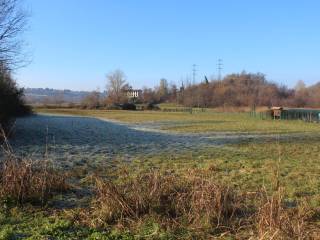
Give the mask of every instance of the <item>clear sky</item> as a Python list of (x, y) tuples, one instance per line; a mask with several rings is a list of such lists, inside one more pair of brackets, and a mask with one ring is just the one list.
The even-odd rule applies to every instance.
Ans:
[(126, 73), (128, 81), (135, 87), (155, 86), (161, 77), (178, 83), (192, 73), (192, 64), (198, 64), (197, 82), (205, 76), (217, 75), (217, 59), (222, 58), (224, 62), (223, 74), (243, 71), (265, 73), (270, 80), (292, 86), (301, 78), (309, 85), (320, 81), (320, 1), (316, 0), (117, 0), (24, 0), (31, 13), (29, 28), (26, 37), (29, 50), (32, 54), (32, 64), (18, 71), (16, 77), (20, 85), (26, 87), (46, 87), (62, 89), (93, 90), (99, 87), (102, 91), (106, 83), (105, 74), (115, 69), (121, 69)]

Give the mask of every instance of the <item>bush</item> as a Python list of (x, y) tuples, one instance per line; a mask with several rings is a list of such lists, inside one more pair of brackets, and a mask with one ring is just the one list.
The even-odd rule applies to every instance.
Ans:
[(9, 71), (4, 69), (0, 67), (0, 123), (6, 132), (10, 128), (10, 124), (14, 118), (30, 113), (31, 111), (30, 107), (25, 105), (23, 99), (23, 89), (19, 89), (14, 81), (11, 76)]
[(86, 109), (99, 109), (101, 107), (101, 103), (100, 94), (98, 91), (94, 91), (91, 93), (82, 100), (81, 104), (81, 108)]
[(111, 105), (107, 105), (105, 108), (108, 110), (121, 110), (122, 108), (122, 107), (116, 104), (109, 104)]
[(155, 105), (157, 104), (149, 103), (146, 108), (148, 110), (160, 110), (159, 106)]
[(132, 103), (125, 103), (121, 105), (122, 110), (136, 110), (136, 105)]

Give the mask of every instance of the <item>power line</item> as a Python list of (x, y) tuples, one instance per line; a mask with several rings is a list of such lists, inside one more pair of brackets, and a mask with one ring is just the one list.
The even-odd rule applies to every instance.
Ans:
[(218, 59), (217, 67), (218, 73), (218, 80), (220, 81), (222, 77), (221, 72), (222, 74), (223, 66), (223, 59)]
[(193, 83), (192, 83), (194, 86), (196, 79), (197, 65), (195, 64), (192, 65), (193, 69), (192, 67), (193, 77)]

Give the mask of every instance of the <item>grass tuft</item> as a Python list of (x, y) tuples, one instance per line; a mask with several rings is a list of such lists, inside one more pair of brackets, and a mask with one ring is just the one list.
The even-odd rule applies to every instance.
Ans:
[(37, 161), (26, 159), (19, 159), (11, 154), (6, 156), (4, 160), (0, 164), (0, 198), (4, 200), (21, 204), (28, 202), (45, 204), (49, 198), (58, 192), (64, 191), (68, 189), (68, 185), (66, 182), (66, 175), (57, 171), (48, 161), (42, 160)]
[(283, 190), (280, 188), (269, 197), (265, 192), (261, 196), (261, 201), (260, 205), (256, 214), (256, 227), (258, 231), (259, 239), (306, 239), (310, 239), (314, 233), (314, 229), (311, 229), (309, 226), (311, 219), (315, 214), (315, 210), (312, 210), (307, 203), (303, 201), (297, 204), (297, 206), (288, 206), (284, 200), (284, 195)]
[(132, 228), (148, 219), (153, 219), (160, 224), (162, 228), (172, 231), (179, 229), (187, 229), (198, 232), (206, 231), (212, 231), (222, 233), (226, 231), (235, 231), (239, 226), (239, 216), (243, 217), (246, 214), (245, 203), (246, 198), (237, 194), (234, 190), (216, 183), (210, 179), (207, 171), (193, 169), (188, 171), (187, 174), (181, 175), (170, 172), (161, 172), (157, 170), (138, 174), (133, 177), (129, 175), (118, 175), (117, 179), (108, 180), (97, 177), (95, 179), (95, 196), (92, 202), (90, 214), (85, 213), (85, 223), (93, 227), (107, 227), (113, 225)]
[(129, 232), (144, 238), (152, 236), (156, 239), (164, 233), (168, 234), (174, 239), (180, 238), (187, 239), (207, 239), (211, 237), (235, 237), (239, 239), (311, 239), (319, 233), (311, 219), (316, 215), (315, 210), (308, 206), (306, 202), (297, 203), (290, 206), (285, 200), (285, 193), (280, 188), (270, 195), (264, 190), (253, 192), (237, 191), (230, 187), (216, 182), (212, 176), (212, 171), (205, 169), (191, 169), (179, 174), (172, 171), (151, 170), (147, 172), (133, 174), (122, 170), (109, 179), (94, 176), (94, 186), (95, 194), (90, 205), (90, 210), (79, 210), (73, 217), (72, 221), (97, 229), (117, 229), (121, 232)]

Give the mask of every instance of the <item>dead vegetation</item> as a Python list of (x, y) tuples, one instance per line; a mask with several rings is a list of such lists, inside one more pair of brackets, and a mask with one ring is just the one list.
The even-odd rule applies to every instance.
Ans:
[(0, 197), (2, 198), (22, 204), (26, 202), (35, 202), (43, 204), (56, 193), (66, 190), (68, 187), (66, 183), (65, 175), (58, 172), (46, 161), (36, 161), (25, 159), (18, 159), (10, 156), (0, 165)]
[[(311, 207), (306, 199), (287, 202), (285, 191), (281, 186), (279, 179), (279, 166), (275, 172), (274, 182), (275, 190), (271, 193), (264, 189), (253, 192), (247, 192), (222, 183), (215, 178), (215, 169), (209, 166), (205, 169), (193, 168), (180, 171), (152, 169), (139, 172), (127, 166), (116, 166), (104, 174), (102, 169), (98, 172), (103, 176), (91, 176), (89, 182), (93, 183), (93, 194), (88, 208), (64, 210), (67, 216), (73, 223), (92, 228), (106, 230), (115, 229), (121, 232), (130, 232), (144, 239), (143, 230), (147, 223), (153, 222), (160, 228), (151, 234), (156, 239), (160, 231), (167, 233), (174, 239), (211, 239), (228, 237), (242, 239), (316, 239), (320, 232), (317, 226), (319, 211)], [(16, 158), (5, 137), (2, 160), (0, 164), (0, 199), (12, 202), (20, 205), (26, 203), (39, 203), (43, 205), (58, 192), (66, 191), (69, 187), (66, 182), (67, 174), (54, 167), (47, 157), (38, 161)]]
[(159, 217), (163, 223), (169, 226), (178, 225), (185, 223), (196, 229), (200, 229), (206, 226), (215, 226), (216, 229), (223, 228), (232, 221), (241, 209), (241, 203), (232, 190), (216, 184), (203, 176), (195, 175), (195, 171), (191, 171), (185, 176), (180, 176), (170, 173), (161, 173), (156, 171), (140, 174), (134, 178), (126, 177), (126, 181), (117, 183), (110, 181), (106, 181), (99, 178), (95, 179), (96, 198), (93, 202), (93, 214), (97, 220), (96, 225), (110, 224), (117, 223), (125, 224), (134, 219), (138, 219), (148, 214)]
[(311, 208), (305, 200), (292, 206), (288, 206), (289, 204), (285, 202), (283, 189), (279, 189), (270, 196), (267, 195), (266, 192), (262, 192), (260, 201), (255, 220), (256, 228), (258, 232), (259, 239), (317, 239), (316, 236), (320, 233), (318, 229), (312, 226), (312, 217), (316, 214), (316, 210)]
[[(173, 238), (202, 239), (233, 237), (237, 239), (317, 239), (319, 231), (315, 224), (317, 211), (309, 206), (307, 201), (295, 202), (286, 202), (284, 190), (279, 187), (271, 195), (265, 189), (257, 192), (244, 192), (220, 183), (213, 177), (214, 172), (211, 168), (205, 169), (190, 169), (182, 173), (170, 171), (151, 170), (139, 173), (134, 173), (122, 168), (103, 178), (96, 176), (90, 178), (93, 182), (94, 193), (89, 208), (65, 210), (68, 216), (74, 223), (97, 229), (116, 229), (121, 232), (129, 232), (140, 235), (146, 223), (153, 222), (159, 226), (164, 232), (170, 233)], [(18, 204), (29, 202), (44, 203), (57, 192), (65, 191), (68, 187), (65, 174), (59, 172), (46, 161), (34, 161), (18, 159), (13, 155), (8, 155), (1, 164), (0, 171), (0, 198), (13, 201)], [(159, 233), (155, 232), (154, 237)]]
[(105, 229), (115, 227), (120, 230), (139, 231), (145, 222), (152, 221), (156, 222), (161, 228), (170, 233), (176, 233), (183, 229), (195, 236), (202, 238), (232, 236), (241, 239), (313, 239), (317, 232), (316, 228), (312, 227), (311, 220), (315, 213), (305, 202), (289, 207), (284, 200), (284, 194), (283, 190), (278, 190), (270, 197), (265, 190), (254, 193), (242, 193), (227, 186), (219, 184), (210, 177), (210, 171), (193, 169), (182, 175), (171, 172), (161, 172), (157, 170), (138, 174), (133, 177), (125, 171), (112, 180), (95, 177), (94, 182), (95, 195), (92, 201), (90, 210), (84, 210), (80, 213), (72, 215), (74, 221), (94, 228)]
[[(13, 152), (5, 136), (3, 145), (2, 148), (2, 153), (3, 155), (0, 161), (0, 199), (20, 204), (26, 203), (27, 202), (45, 204), (49, 198), (51, 198), (55, 193), (64, 191), (68, 189), (68, 185), (66, 182), (66, 174), (55, 168), (49, 159), (32, 160), (27, 158), (19, 158), (13, 154)], [(4, 131), (2, 131), (4, 137)]]

